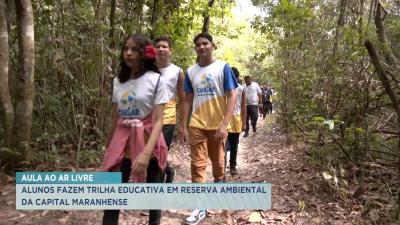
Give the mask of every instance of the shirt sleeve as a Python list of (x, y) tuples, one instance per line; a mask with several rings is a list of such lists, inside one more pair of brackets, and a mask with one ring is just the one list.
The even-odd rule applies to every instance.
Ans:
[(224, 75), (224, 91), (229, 91), (234, 89), (238, 87), (238, 84), (229, 64), (225, 64), (223, 71)]
[(158, 82), (157, 90), (156, 91), (155, 95), (154, 104), (157, 105), (164, 104), (168, 102), (168, 98), (166, 85), (164, 79), (164, 77), (160, 76)]
[(119, 82), (118, 77), (115, 77), (112, 82), (113, 89), (112, 100), (113, 103), (118, 103), (116, 95), (117, 90)]
[(192, 88), (191, 82), (189, 78), (188, 72), (185, 73), (184, 85), (184, 89), (185, 93), (192, 93), (194, 92), (193, 90), (193, 86)]
[(260, 86), (257, 84), (256, 83), (257, 94), (261, 94), (262, 92)]

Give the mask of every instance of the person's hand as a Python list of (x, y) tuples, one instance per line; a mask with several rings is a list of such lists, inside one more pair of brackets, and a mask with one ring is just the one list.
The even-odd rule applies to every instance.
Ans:
[(179, 139), (181, 143), (184, 143), (188, 142), (189, 138), (189, 134), (186, 126), (180, 126), (179, 129), (178, 134), (179, 132)]
[(215, 136), (218, 139), (222, 140), (226, 138), (228, 134), (227, 131), (227, 126), (223, 124), (221, 124), (217, 130)]
[(147, 169), (151, 156), (146, 150), (145, 150), (141, 152), (134, 161), (133, 164), (132, 168), (132, 172), (134, 176), (142, 176), (146, 173)]

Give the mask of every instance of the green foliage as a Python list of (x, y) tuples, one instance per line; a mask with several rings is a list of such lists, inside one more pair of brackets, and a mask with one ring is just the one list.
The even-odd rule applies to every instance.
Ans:
[[(216, 1), (214, 7), (208, 8), (207, 1), (189, 1), (181, 0), (177, 1), (161, 2), (156, 13), (157, 20), (153, 28), (151, 23), (153, 2), (145, 0), (141, 1), (117, 1), (114, 22), (114, 34), (110, 37), (110, 4), (100, 4), (96, 1), (58, 1), (40, 0), (32, 2), (35, 16), (35, 48), (36, 52), (35, 69), (35, 102), (33, 116), (32, 145), (37, 152), (39, 161), (44, 160), (58, 160), (66, 154), (71, 161), (78, 159), (85, 163), (98, 163), (102, 156), (105, 139), (108, 135), (111, 118), (111, 83), (118, 70), (120, 50), (120, 44), (127, 34), (139, 31), (149, 34), (154, 31), (154, 35), (169, 35), (173, 41), (173, 62), (185, 69), (194, 63), (196, 58), (193, 48), (192, 40), (195, 34), (200, 33), (203, 23), (203, 12), (211, 16), (210, 33), (214, 35), (217, 40), (223, 40), (224, 35), (237, 36), (236, 32), (229, 29), (230, 26), (245, 27), (244, 23), (237, 25), (238, 21), (234, 21), (230, 11), (235, 4), (230, 0)], [(17, 71), (16, 55), (11, 51), (11, 73)], [(240, 63), (233, 62), (243, 69), (249, 59), (243, 57)], [(11, 24), (10, 41), (15, 35), (15, 25)], [(12, 42), (11, 49), (17, 49), (16, 43)], [(17, 80), (10, 79), (11, 87)]]
[[(290, 139), (300, 139), (310, 143), (309, 159), (311, 163), (321, 166), (325, 172), (327, 182), (337, 188), (341, 181), (337, 176), (340, 165), (357, 168), (365, 172), (372, 172), (365, 169), (370, 163), (395, 170), (395, 161), (399, 159), (398, 142), (398, 121), (389, 101), (371, 64), (363, 43), (366, 39), (377, 41), (376, 29), (373, 23), (373, 15), (369, 16), (367, 12), (372, 11), (367, 3), (360, 5), (360, 1), (346, 1), (346, 8), (342, 25), (338, 23), (340, 1), (308, 0), (279, 1), (263, 0), (252, 0), (266, 11), (266, 15), (255, 19), (252, 23), (252, 27), (261, 32), (270, 42), (272, 49), (265, 49), (264, 54), (274, 59), (264, 68), (272, 76), (279, 94), (279, 102), (276, 102), (279, 113), (278, 121), (282, 124)], [(400, 19), (397, 12), (399, 6), (392, 1), (387, 1), (385, 24), (391, 49), (399, 56)]]

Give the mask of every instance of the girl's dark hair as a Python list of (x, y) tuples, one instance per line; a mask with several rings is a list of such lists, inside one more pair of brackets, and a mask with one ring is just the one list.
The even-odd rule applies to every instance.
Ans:
[(156, 62), (155, 58), (146, 58), (145, 55), (145, 49), (147, 45), (151, 45), (151, 43), (147, 37), (143, 34), (139, 33), (135, 33), (135, 34), (128, 36), (124, 41), (121, 49), (120, 58), (120, 70), (118, 76), (120, 83), (124, 83), (124, 82), (128, 81), (131, 76), (129, 67), (125, 62), (123, 58), (124, 47), (127, 41), (127, 40), (132, 39), (134, 40), (138, 49), (139, 56), (143, 60), (141, 64), (142, 69), (140, 73), (142, 75), (148, 71), (152, 71), (160, 74), (160, 72), (157, 66), (156, 67)]

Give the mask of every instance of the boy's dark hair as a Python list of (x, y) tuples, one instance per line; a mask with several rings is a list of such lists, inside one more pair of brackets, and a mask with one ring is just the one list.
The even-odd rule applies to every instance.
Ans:
[(139, 54), (143, 60), (142, 65), (142, 71), (139, 73), (143, 74), (147, 72), (148, 71), (152, 71), (160, 74), (160, 72), (157, 66), (156, 67), (156, 62), (155, 58), (146, 58), (144, 55), (145, 50), (146, 46), (151, 45), (151, 43), (147, 37), (143, 34), (139, 33), (135, 33), (135, 34), (128, 36), (124, 41), (121, 49), (120, 60), (120, 70), (118, 76), (119, 81), (122, 83), (128, 81), (131, 75), (129, 66), (126, 64), (123, 58), (124, 46), (128, 39), (132, 39), (135, 41), (137, 49)]
[(206, 38), (208, 40), (212, 43), (213, 43), (213, 38), (210, 34), (206, 32), (202, 32), (202, 33), (197, 34), (194, 39), (193, 41), (196, 45), (196, 43), (198, 40), (198, 39), (202, 38)]
[(252, 80), (250, 79), (252, 79), (251, 76), (248, 75), (243, 78), (248, 79)]
[(239, 74), (240, 76), (238, 69), (235, 67), (231, 67), (233, 73), (234, 73), (236, 80), (239, 80)]
[(155, 37), (154, 44), (155, 46), (158, 42), (163, 41), (167, 42), (168, 43), (168, 47), (171, 48), (172, 46), (172, 41), (169, 37), (164, 35), (165, 36), (160, 36), (156, 38)]

